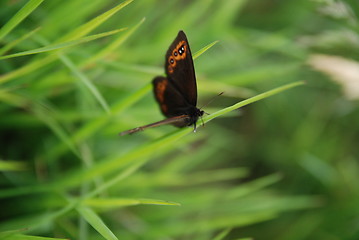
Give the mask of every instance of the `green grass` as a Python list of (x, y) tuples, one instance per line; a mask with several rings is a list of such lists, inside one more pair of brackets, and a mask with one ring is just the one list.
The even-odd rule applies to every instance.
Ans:
[[(334, 14), (335, 7), (329, 2), (274, 2), (229, 0), (223, 1), (154, 1), (129, 0), (120, 2), (111, 0), (35, 1), (9, 1), (0, 2), (0, 130), (0, 195), (2, 206), (0, 217), (0, 239), (214, 239), (275, 239), (284, 240), (317, 239), (358, 239), (359, 194), (358, 135), (358, 103), (340, 90), (344, 81), (333, 83), (331, 79), (345, 78), (346, 65), (335, 77), (331, 77), (333, 66), (319, 68), (311, 60), (314, 54), (335, 55), (357, 62), (358, 19), (359, 9), (356, 2), (343, 2), (341, 18)], [(125, 136), (119, 136), (118, 132), (164, 119), (152, 95), (151, 79), (164, 74), (163, 63), (168, 46), (181, 28), (187, 34), (195, 63), (200, 107), (210, 114), (199, 120), (197, 132), (190, 128), (177, 129), (171, 126), (164, 126)], [(225, 93), (208, 104), (220, 91)]]

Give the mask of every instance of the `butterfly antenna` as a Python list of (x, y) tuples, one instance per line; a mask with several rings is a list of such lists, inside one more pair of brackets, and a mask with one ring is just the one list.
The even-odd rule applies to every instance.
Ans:
[[(220, 96), (225, 92), (222, 92), (217, 95), (211, 98), (206, 104), (202, 105), (203, 106), (199, 108), (200, 110), (211, 103), (216, 97)], [(202, 122), (202, 126), (204, 126), (204, 122), (202, 116), (200, 116)], [(194, 125), (194, 132), (196, 132), (196, 125)], [(210, 114), (204, 111), (203, 111), (205, 114), (210, 115)]]
[[(217, 95), (213, 97), (206, 103), (199, 108), (200, 109), (201, 109), (208, 105), (212, 102), (213, 102), (216, 97), (217, 99), (217, 97), (222, 95), (224, 92), (222, 92)], [(207, 114), (209, 113), (204, 112)]]

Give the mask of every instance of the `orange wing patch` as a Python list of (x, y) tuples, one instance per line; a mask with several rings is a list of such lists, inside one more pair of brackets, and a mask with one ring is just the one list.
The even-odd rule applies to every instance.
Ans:
[(176, 63), (177, 63), (175, 59), (174, 60), (173, 56), (170, 56), (168, 59), (169, 64), (168, 67), (168, 71), (169, 73), (173, 73), (175, 66), (176, 68)]
[(156, 95), (159, 101), (159, 102), (163, 103), (164, 101), (164, 93), (167, 87), (168, 81), (165, 79), (163, 80), (156, 85)]
[(160, 104), (161, 110), (165, 113), (167, 113), (168, 108), (167, 105), (163, 104)]
[(168, 64), (169, 62), (168, 69), (167, 67), (169, 73), (173, 73), (177, 63), (177, 61), (182, 60), (186, 58), (187, 49), (187, 45), (186, 41), (183, 41), (179, 42), (172, 52), (172, 54), (168, 59)]
[(168, 83), (168, 81), (167, 79), (163, 79), (157, 83), (156, 86), (156, 97), (157, 99), (160, 104), (161, 109), (163, 112), (167, 112), (168, 108), (166, 104), (165, 106), (164, 99), (165, 101), (164, 96)]
[(178, 43), (176, 47), (172, 52), (172, 56), (173, 56), (175, 60), (181, 60), (185, 59), (186, 55), (187, 47), (187, 45), (185, 41), (182, 41)]

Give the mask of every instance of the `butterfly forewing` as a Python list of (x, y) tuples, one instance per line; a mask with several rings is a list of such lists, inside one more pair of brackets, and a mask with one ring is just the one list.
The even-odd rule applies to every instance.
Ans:
[(170, 46), (166, 54), (165, 65), (165, 69), (168, 79), (173, 85), (182, 95), (187, 102), (192, 106), (196, 106), (197, 102), (197, 89), (196, 82), (195, 73), (192, 56), (186, 35), (183, 31), (179, 31), (177, 36)]

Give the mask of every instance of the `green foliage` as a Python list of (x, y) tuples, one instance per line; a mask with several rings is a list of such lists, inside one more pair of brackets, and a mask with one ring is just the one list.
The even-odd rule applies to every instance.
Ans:
[[(37, 1), (6, 1), (0, 3), (1, 28), (0, 33), (0, 180), (1, 188), (0, 239), (215, 239), (270, 239), (289, 240), (312, 239), (358, 239), (359, 194), (358, 133), (358, 84), (350, 77), (358, 78), (359, 7), (355, 1), (246, 1), (242, 0), (208, 1), (125, 0), (121, 2), (109, 0)], [(175, 129), (171, 126), (150, 129), (130, 136), (117, 136), (121, 131), (163, 119), (152, 95), (151, 79), (164, 73), (163, 66), (165, 52), (180, 28), (185, 31), (189, 39), (195, 62), (200, 107), (209, 114), (198, 121), (198, 131), (194, 134), (192, 128)], [(225, 93), (208, 104), (220, 91)]]

